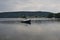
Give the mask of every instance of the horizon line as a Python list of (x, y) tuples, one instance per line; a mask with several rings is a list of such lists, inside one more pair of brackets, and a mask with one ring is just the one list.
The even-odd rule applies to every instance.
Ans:
[(0, 11), (0, 13), (9, 12), (45, 12), (56, 13), (60, 13), (60, 12), (56, 12), (46, 11)]

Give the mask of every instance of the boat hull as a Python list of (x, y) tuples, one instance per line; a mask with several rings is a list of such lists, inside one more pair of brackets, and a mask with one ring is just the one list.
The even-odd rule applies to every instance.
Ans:
[(31, 20), (27, 20), (25, 21), (21, 21), (21, 23), (26, 23), (31, 24)]

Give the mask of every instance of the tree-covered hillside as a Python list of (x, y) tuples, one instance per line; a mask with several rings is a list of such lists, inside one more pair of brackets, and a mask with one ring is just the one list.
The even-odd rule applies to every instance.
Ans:
[(28, 17), (47, 17), (49, 13), (50, 15), (50, 12), (43, 12), (39, 11), (41, 12), (6, 12), (0, 13), (0, 18), (16, 18), (25, 17), (23, 16)]

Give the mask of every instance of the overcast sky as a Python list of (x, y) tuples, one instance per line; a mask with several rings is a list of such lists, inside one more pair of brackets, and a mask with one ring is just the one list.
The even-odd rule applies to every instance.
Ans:
[(4, 11), (2, 12), (7, 11), (43, 11), (56, 12), (60, 12), (60, 0), (0, 0), (0, 11)]

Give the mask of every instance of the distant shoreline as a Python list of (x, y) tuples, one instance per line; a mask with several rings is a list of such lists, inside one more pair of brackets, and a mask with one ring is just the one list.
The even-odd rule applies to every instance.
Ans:
[(4, 12), (0, 13), (0, 18), (51, 18), (55, 17), (56, 18), (60, 18), (60, 13), (58, 13), (46, 12), (39, 11), (35, 12), (26, 12), (20, 11), (22, 12)]

